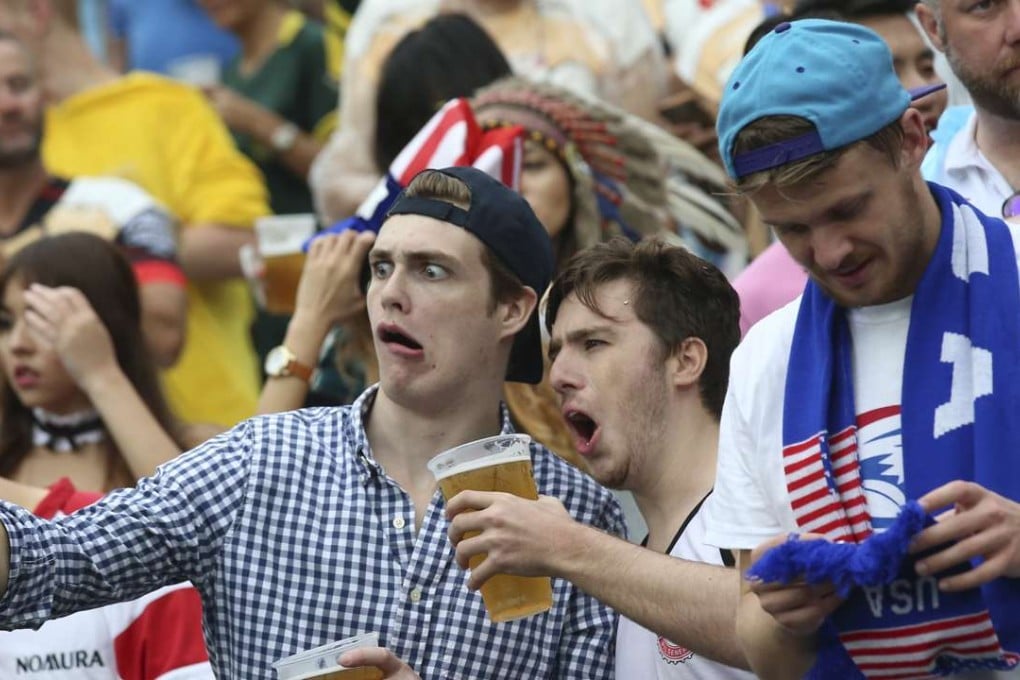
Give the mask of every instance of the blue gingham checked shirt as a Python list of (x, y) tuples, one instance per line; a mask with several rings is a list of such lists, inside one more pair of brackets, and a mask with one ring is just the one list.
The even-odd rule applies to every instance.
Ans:
[[(0, 602), (0, 628), (33, 626), (69, 612), (134, 598), (161, 586), (190, 579), (202, 594), (207, 644), (213, 666), (220, 679), (275, 678), (271, 662), (296, 652), (367, 631), (380, 631), (382, 642), (426, 679), (462, 679), (611, 678), (613, 666), (615, 617), (609, 609), (562, 580), (554, 580), (554, 607), (550, 612), (509, 623), (490, 623), (479, 595), (466, 590), (466, 574), (454, 563), (441, 496), (437, 491), (416, 534), (411, 498), (374, 462), (364, 430), (363, 413), (376, 394), (372, 388), (350, 407), (313, 409), (252, 419), (169, 463), (134, 489), (120, 490), (72, 516), (49, 522), (8, 504), (0, 504), (0, 517), (11, 538), (10, 590)], [(539, 493), (558, 497), (576, 519), (619, 535), (624, 532), (622, 511), (609, 493), (539, 445), (531, 446)], [(504, 408), (503, 432), (513, 431)]]

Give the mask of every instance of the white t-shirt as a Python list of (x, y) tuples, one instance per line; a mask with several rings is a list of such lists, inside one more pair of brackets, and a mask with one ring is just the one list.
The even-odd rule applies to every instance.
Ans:
[[(200, 639), (181, 630), (184, 626), (194, 627), (201, 609), (190, 583), (162, 588), (139, 599), (81, 612), (47, 622), (38, 630), (19, 630), (0, 633), (0, 679), (21, 678), (37, 680), (112, 680), (136, 678), (149, 678), (161, 680), (210, 680), (214, 677)], [(193, 663), (182, 662), (182, 658), (155, 658), (146, 652), (145, 639), (154, 635), (164, 639), (177, 637), (197, 645), (190, 656), (199, 660)], [(177, 653), (185, 651), (176, 644)]]
[[(777, 535), (799, 530), (792, 511), (783, 465), (782, 434), (786, 376), (795, 325), (801, 300), (798, 298), (753, 326), (732, 357), (729, 387), (722, 413), (716, 485), (704, 508), (708, 525), (705, 541), (714, 546), (749, 550)], [(874, 529), (880, 530), (890, 522), (905, 501), (900, 412), (904, 357), (912, 297), (888, 304), (853, 310), (847, 315), (853, 344), (853, 376), (862, 480)], [(1020, 263), (1020, 227), (1010, 226), (1015, 252)], [(1006, 673), (967, 674), (966, 678), (1017, 677)]]
[[(716, 679), (750, 680), (754, 675), (698, 656), (693, 652), (658, 635), (621, 615), (619, 619), (616, 642), (616, 678), (638, 678), (646, 680)], [(706, 545), (703, 540), (706, 527), (704, 513), (699, 507), (680, 530), (668, 552), (673, 557), (717, 565), (723, 565), (722, 556), (719, 549)]]

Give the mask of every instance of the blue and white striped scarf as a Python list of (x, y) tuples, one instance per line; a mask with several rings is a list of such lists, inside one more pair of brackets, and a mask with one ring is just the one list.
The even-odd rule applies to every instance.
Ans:
[[(915, 292), (908, 331), (902, 389), (902, 416), (905, 493), (913, 500), (952, 480), (971, 480), (1009, 499), (1020, 500), (1020, 289), (1015, 251), (1008, 227), (999, 220), (985, 217), (957, 194), (937, 184), (929, 184), (943, 217), (937, 248)], [(1020, 580), (1001, 578), (978, 589), (956, 594), (938, 592), (932, 579), (917, 578), (910, 558), (888, 586), (856, 589), (823, 628), (823, 644), (815, 674), (824, 677), (856, 667), (858, 676), (892, 678), (940, 676), (973, 669), (1009, 670), (1017, 666), (1020, 656)], [(787, 374), (783, 429), (784, 465), (794, 514), (802, 531), (824, 534), (831, 542), (862, 544), (873, 534), (862, 486), (858, 455), (851, 364), (852, 348), (846, 313), (813, 282), (809, 282), (800, 305)]]

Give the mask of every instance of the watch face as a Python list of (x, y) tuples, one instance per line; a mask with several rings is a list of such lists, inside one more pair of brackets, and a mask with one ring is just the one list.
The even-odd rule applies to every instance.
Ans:
[(283, 346), (277, 346), (270, 351), (266, 356), (264, 368), (266, 374), (272, 376), (277, 376), (281, 375), (289, 362), (289, 358)]

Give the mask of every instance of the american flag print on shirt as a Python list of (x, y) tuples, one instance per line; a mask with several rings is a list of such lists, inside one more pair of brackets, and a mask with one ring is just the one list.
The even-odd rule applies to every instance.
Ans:
[[(937, 677), (969, 670), (1005, 670), (1004, 663), (1016, 666), (1020, 658), (1003, 650), (979, 590), (951, 594), (938, 591), (936, 578), (917, 576), (913, 565), (921, 556), (905, 561), (898, 578), (885, 586), (857, 589), (833, 616), (843, 645), (864, 677), (888, 680)], [(791, 506), (801, 532), (820, 534), (833, 541), (861, 543), (874, 532), (869, 503), (877, 495), (895, 499), (889, 485), (902, 487), (902, 461), (899, 405), (870, 411), (858, 417), (857, 422), (826, 439), (826, 432), (820, 432), (807, 439), (784, 447), (783, 460)], [(883, 511), (876, 524), (880, 532), (889, 519)], [(938, 575), (943, 578), (955, 570)]]

